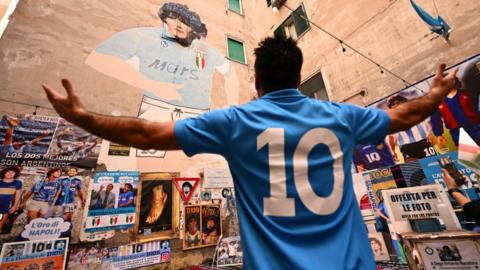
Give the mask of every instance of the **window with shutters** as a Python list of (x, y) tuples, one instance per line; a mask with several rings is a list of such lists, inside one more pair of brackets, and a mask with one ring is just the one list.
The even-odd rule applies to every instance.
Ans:
[(328, 101), (329, 99), (326, 89), (322, 74), (320, 71), (319, 71), (308, 78), (300, 84), (299, 89), (303, 94), (312, 98)]
[(287, 38), (290, 37), (295, 40), (301, 37), (310, 27), (308, 20), (304, 19), (308, 17), (307, 16), (303, 4), (302, 4), (274, 31), (274, 35)]
[(241, 15), (243, 14), (242, 7), (242, 5), (241, 0), (228, 0), (228, 9), (232, 11)]
[(245, 64), (246, 64), (245, 51), (243, 42), (236, 39), (230, 38), (232, 37), (227, 37), (227, 54), (229, 59)]

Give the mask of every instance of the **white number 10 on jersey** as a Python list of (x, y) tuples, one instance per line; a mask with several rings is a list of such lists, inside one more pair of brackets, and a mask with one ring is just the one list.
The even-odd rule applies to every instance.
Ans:
[[(312, 212), (318, 215), (329, 215), (336, 211), (340, 205), (343, 195), (344, 178), (343, 161), (343, 155), (338, 138), (332, 131), (324, 128), (316, 128), (310, 130), (303, 135), (298, 144), (294, 152), (293, 161), (294, 183), (300, 199), (303, 204)], [(268, 128), (261, 133), (257, 138), (257, 150), (261, 149), (268, 144), (269, 162), (270, 197), (264, 197), (263, 203), (264, 215), (269, 216), (295, 216), (295, 198), (287, 198), (286, 181), (285, 154), (284, 148), (285, 140), (285, 133), (283, 128)], [(334, 189), (328, 197), (320, 197), (314, 191), (310, 183), (308, 176), (308, 156), (311, 150), (318, 144), (323, 144), (327, 146), (334, 161), (333, 164)], [(315, 181), (321, 179), (312, 179)]]

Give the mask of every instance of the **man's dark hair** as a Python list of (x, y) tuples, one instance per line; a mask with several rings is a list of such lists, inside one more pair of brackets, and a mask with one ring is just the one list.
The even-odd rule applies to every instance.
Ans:
[(0, 173), (0, 180), (3, 179), (4, 179), (5, 175), (8, 171), (13, 171), (15, 173), (14, 178), (14, 179), (18, 179), (18, 178), (20, 174), (20, 170), (19, 168), (15, 166), (10, 166), (12, 167), (7, 167), (3, 169)]
[(53, 174), (54, 172), (59, 171), (61, 172), (61, 169), (59, 168), (54, 168), (52, 169), (51, 169), (48, 171), (46, 176), (48, 177), (46, 178), (50, 178)]
[(128, 186), (129, 187), (129, 191), (133, 191), (133, 185), (130, 183), (125, 183), (124, 186)]
[(374, 241), (377, 245), (378, 244), (381, 250), (383, 249), (381, 244), (379, 240), (376, 238), (371, 237), (369, 238), (370, 242)]
[(288, 88), (297, 88), (301, 74), (301, 69), (303, 62), (303, 56), (301, 51), (294, 40), (290, 38), (287, 39), (279, 37), (269, 37), (259, 42), (259, 47), (255, 48), (254, 53), (256, 57), (255, 64), (255, 72), (260, 84), (256, 88), (261, 88), (265, 93)]
[(186, 188), (184, 187), (189, 187), (191, 191), (193, 187), (189, 182), (184, 182), (182, 185), (182, 189)]
[(201, 22), (201, 18), (196, 12), (189, 10), (189, 6), (177, 3), (166, 3), (159, 9), (158, 14), (159, 18), (165, 23), (167, 18), (170, 17), (176, 18), (191, 28), (187, 38), (185, 40), (177, 39), (178, 42), (183, 46), (190, 46), (194, 39), (200, 39), (207, 36), (207, 29), (205, 24)]

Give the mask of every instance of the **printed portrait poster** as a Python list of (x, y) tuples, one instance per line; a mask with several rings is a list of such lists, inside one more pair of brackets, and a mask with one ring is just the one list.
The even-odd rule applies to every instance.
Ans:
[(47, 240), (41, 240), (21, 242), (3, 243), (0, 259), (0, 269), (10, 270), (17, 269), (25, 269), (29, 270), (38, 269), (61, 270), (65, 269), (66, 260), (69, 240), (68, 238), (59, 238), (61, 239)]
[(477, 244), (472, 240), (467, 239), (463, 240), (456, 239), (456, 240), (426, 241), (418, 244), (418, 250), (422, 259), (426, 269), (448, 270), (455, 269), (480, 269), (480, 252), (478, 242)]
[(243, 263), (243, 250), (241, 244), (240, 236), (233, 236), (227, 237), (221, 239), (217, 249), (216, 259), (217, 267), (229, 266), (242, 265)]
[(220, 205), (202, 205), (201, 213), (202, 221), (202, 245), (216, 245), (222, 232), (220, 212)]
[[(480, 115), (479, 111), (480, 75), (480, 55), (475, 55), (449, 68), (459, 67), (455, 86), (439, 106), (437, 110), (423, 122), (408, 130), (387, 136), (385, 143), (396, 164), (408, 162), (441, 154), (446, 154), (457, 150), (458, 146), (460, 129), (463, 128), (476, 143), (480, 145)], [(403, 102), (422, 96), (429, 91), (434, 74), (433, 74), (409, 87), (376, 102), (368, 107), (384, 109), (394, 108)], [(388, 152), (376, 150), (374, 145), (358, 145), (355, 150), (353, 161), (358, 172), (368, 169), (374, 169), (388, 166), (390, 161)]]
[(183, 240), (183, 250), (187, 249), (199, 247), (202, 243), (202, 235), (201, 224), (202, 226), (201, 217), (201, 205), (189, 205), (184, 207), (184, 214), (185, 228)]
[(89, 232), (122, 229), (126, 229), (134, 226), (136, 219), (137, 194), (139, 179), (139, 172), (99, 172), (95, 174), (93, 185), (89, 191), (90, 203), (84, 231)]
[[(480, 196), (478, 188), (478, 175), (469, 168), (466, 167), (459, 163), (458, 162), (458, 152), (453, 152), (448, 154), (447, 154), (420, 160), (419, 162), (422, 166), (428, 182), (432, 184), (437, 183), (441, 184), (446, 191), (447, 189), (444, 180), (439, 160), (443, 158), (447, 158), (451, 160), (460, 173), (461, 175), (465, 176), (465, 184), (459, 187), (462, 191), (463, 189), (465, 195), (472, 200), (480, 199), (479, 195)], [(454, 198), (450, 198), (451, 203), (454, 207), (458, 207), (458, 205)]]
[[(83, 162), (81, 155), (75, 153), (85, 145), (78, 142), (77, 148), (70, 152), (53, 152), (57, 128), (63, 120), (55, 117), (35, 116), (27, 116), (17, 118), (6, 116), (1, 119), (8, 127), (1, 136), (3, 140), (2, 151), (0, 155), (0, 192), (6, 196), (2, 196), (0, 213), (4, 214), (0, 223), (0, 241), (5, 242), (20, 240), (54, 239), (62, 237), (71, 237), (70, 242), (74, 243), (78, 241), (80, 230), (82, 226), (83, 210), (85, 205), (88, 187), (92, 175), (91, 171), (92, 167), (87, 167), (93, 162)], [(82, 140), (78, 136), (92, 137), (93, 135), (72, 133), (71, 139)], [(96, 155), (89, 158), (96, 164)]]
[(381, 232), (369, 232), (368, 235), (369, 241), (374, 255), (375, 261), (386, 261), (390, 260), (389, 252), (388, 251), (385, 243), (384, 238)]

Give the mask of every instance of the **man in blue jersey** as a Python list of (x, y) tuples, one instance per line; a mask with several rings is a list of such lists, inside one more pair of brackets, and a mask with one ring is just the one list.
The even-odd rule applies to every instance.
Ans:
[(135, 195), (133, 191), (133, 185), (130, 183), (125, 183), (123, 187), (122, 193), (120, 193), (119, 198), (118, 207), (122, 208), (127, 207), (135, 207)]
[(87, 111), (68, 80), (61, 80), (68, 95), (63, 96), (48, 86), (43, 86), (48, 98), (60, 116), (90, 132), (114, 142), (143, 149), (182, 150), (189, 156), (199, 153), (213, 153), (221, 155), (228, 161), (235, 187), (242, 242), (244, 250), (244, 268), (249, 269), (374, 269), (375, 265), (364, 224), (353, 191), (350, 168), (353, 150), (356, 144), (380, 144), (387, 134), (405, 130), (419, 123), (433, 112), (451, 88), (456, 70), (444, 76), (445, 65), (440, 66), (429, 93), (421, 98), (403, 103), (391, 110), (366, 109), (347, 104), (337, 104), (308, 98), (298, 91), (303, 55), (293, 39), (265, 38), (255, 50), (255, 85), (260, 98), (244, 105), (223, 110), (215, 110), (195, 118), (184, 119), (174, 122), (152, 122), (142, 119), (101, 115)]
[(82, 191), (82, 182), (81, 177), (78, 176), (78, 168), (74, 167), (70, 167), (67, 172), (67, 176), (62, 177), (59, 179), (61, 192), (58, 198), (55, 202), (55, 205), (53, 211), (53, 217), (62, 217), (63, 215), (64, 220), (69, 221), (72, 219), (74, 208), (75, 210), (75, 198), (78, 194), (79, 200), (80, 198), (82, 208), (85, 207), (85, 197)]
[[(48, 171), (45, 178), (39, 179), (25, 195), (21, 204), (21, 208), (27, 207), (27, 218), (29, 222), (34, 219), (40, 217), (44, 218), (49, 216), (51, 212), (54, 203), (60, 195), (61, 191), (59, 178), (61, 174), (61, 169), (57, 168), (53, 168)], [(29, 201), (30, 197), (33, 199)]]
[(21, 193), (22, 183), (19, 179), (20, 174), (20, 170), (16, 167), (5, 167), (0, 173), (0, 233), (1, 235), (4, 226), (8, 219), (9, 215), (14, 213), (18, 208), (20, 201), (20, 197)]

